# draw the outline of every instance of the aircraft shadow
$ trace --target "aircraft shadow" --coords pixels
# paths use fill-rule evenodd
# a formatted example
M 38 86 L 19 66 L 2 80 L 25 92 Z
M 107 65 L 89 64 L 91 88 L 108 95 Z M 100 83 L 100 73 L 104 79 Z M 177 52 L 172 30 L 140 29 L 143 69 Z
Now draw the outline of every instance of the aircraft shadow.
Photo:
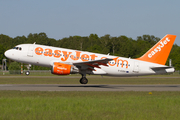
M 61 88 L 65 87 L 64 88 L 68 87 L 75 88 L 77 87 L 78 89 L 78 87 L 83 88 L 109 88 L 114 89 L 112 88 L 116 89 L 118 88 L 118 89 L 126 87 L 139 88 L 143 88 L 148 87 L 146 88 L 151 87 L 157 88 L 172 87 L 180 87 L 180 86 L 176 85 L 61 85 L 57 87 L 63 87 Z

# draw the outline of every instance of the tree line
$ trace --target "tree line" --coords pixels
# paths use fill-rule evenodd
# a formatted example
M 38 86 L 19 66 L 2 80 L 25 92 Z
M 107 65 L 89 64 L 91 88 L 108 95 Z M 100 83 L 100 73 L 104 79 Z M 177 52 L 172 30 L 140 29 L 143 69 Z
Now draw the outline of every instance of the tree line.
M 37 44 L 41 44 L 51 46 L 66 48 L 79 50 L 92 52 L 106 54 L 110 53 L 110 55 L 125 57 L 137 58 L 141 56 L 146 52 L 160 40 L 161 39 L 152 35 L 146 35 L 138 36 L 135 40 L 131 38 L 129 38 L 123 35 L 118 37 L 113 37 L 108 34 L 105 35 L 100 37 L 96 34 L 89 34 L 91 35 L 85 37 L 77 36 L 71 36 L 57 40 L 52 38 L 48 38 L 47 34 L 42 32 L 43 33 L 33 33 L 35 34 L 30 33 L 27 37 L 25 36 L 18 36 L 14 38 L 12 38 L 6 35 L 1 34 L 0 37 L 0 60 L 5 59 L 4 52 L 7 50 L 19 44 L 32 43 L 36 42 Z M 175 44 L 172 49 L 167 62 L 166 65 L 169 65 L 169 59 L 172 59 L 172 64 L 175 68 L 176 70 L 180 70 L 180 57 L 179 52 L 180 54 L 180 48 L 179 46 Z M 34 69 L 44 69 L 46 68 L 35 66 L 34 65 Z M 8 63 L 12 61 L 7 59 Z

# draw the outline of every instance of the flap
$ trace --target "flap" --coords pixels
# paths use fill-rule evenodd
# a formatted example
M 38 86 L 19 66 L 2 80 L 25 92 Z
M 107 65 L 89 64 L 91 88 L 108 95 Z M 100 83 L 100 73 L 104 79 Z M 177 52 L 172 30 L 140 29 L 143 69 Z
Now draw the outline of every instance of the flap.
M 114 60 L 110 58 L 106 58 L 104 59 L 89 61 L 88 61 L 73 63 L 73 65 L 74 65 L 78 67 L 78 66 L 81 67 L 86 67 L 86 69 L 94 70 L 94 66 L 96 68 L 101 68 L 100 65 L 107 66 L 108 67 L 107 63 L 110 61 Z

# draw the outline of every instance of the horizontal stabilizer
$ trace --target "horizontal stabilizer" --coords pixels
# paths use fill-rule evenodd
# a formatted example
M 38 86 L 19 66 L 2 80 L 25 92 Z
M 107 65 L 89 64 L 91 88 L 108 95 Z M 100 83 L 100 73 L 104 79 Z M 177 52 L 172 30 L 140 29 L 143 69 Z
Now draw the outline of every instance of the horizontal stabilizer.
M 172 68 L 174 67 L 167 66 L 165 67 L 150 67 L 151 69 L 156 71 L 159 70 L 163 70 L 171 68 Z

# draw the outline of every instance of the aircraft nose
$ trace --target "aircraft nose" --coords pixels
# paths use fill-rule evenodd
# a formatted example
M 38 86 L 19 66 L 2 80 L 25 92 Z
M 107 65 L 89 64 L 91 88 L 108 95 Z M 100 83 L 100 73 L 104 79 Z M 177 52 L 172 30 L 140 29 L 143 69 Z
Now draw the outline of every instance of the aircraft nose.
M 8 50 L 3 54 L 8 58 L 10 58 L 12 55 L 11 51 L 9 50 Z

